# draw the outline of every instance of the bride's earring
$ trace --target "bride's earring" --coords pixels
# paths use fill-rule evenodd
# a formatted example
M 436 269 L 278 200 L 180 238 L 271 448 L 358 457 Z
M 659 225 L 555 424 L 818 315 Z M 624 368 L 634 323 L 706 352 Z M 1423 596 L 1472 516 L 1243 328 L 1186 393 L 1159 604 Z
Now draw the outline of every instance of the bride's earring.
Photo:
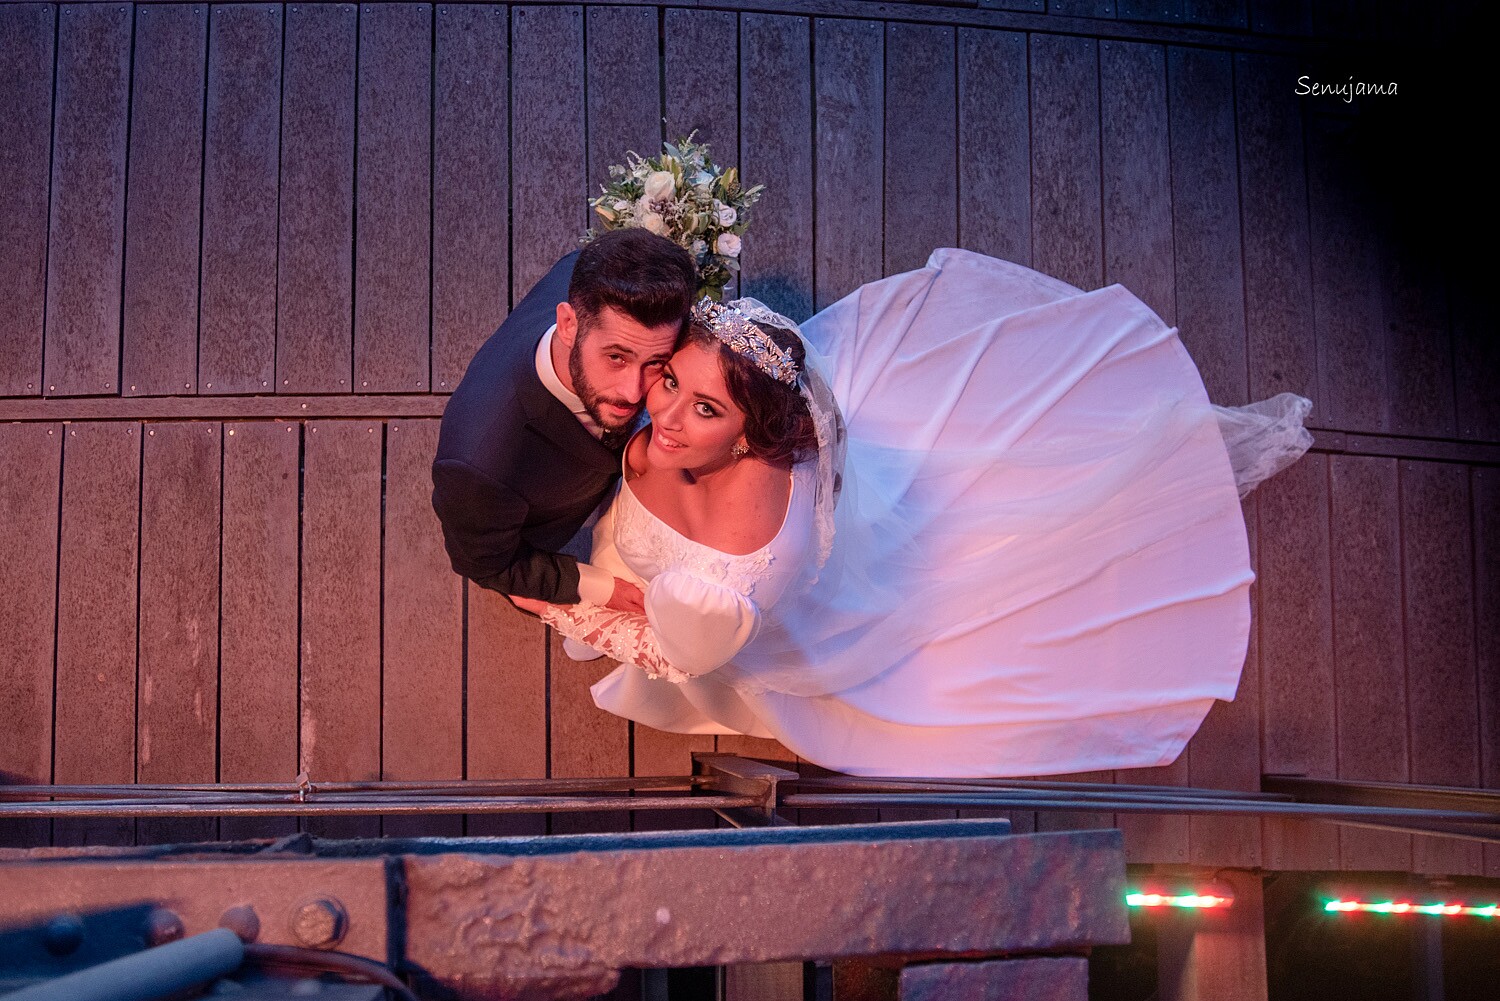
M 732 454 L 737 458 L 741 458 L 749 453 L 749 448 L 744 442 L 737 442 L 731 449 Z

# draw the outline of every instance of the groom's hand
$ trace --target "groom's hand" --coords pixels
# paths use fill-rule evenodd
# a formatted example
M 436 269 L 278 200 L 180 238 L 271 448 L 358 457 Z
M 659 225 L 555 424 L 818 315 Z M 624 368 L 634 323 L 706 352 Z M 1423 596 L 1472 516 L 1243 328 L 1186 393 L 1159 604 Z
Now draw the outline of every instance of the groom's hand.
M 612 595 L 606 607 L 615 610 L 640 614 L 644 614 L 644 595 L 641 589 L 636 585 L 623 579 L 615 577 Z

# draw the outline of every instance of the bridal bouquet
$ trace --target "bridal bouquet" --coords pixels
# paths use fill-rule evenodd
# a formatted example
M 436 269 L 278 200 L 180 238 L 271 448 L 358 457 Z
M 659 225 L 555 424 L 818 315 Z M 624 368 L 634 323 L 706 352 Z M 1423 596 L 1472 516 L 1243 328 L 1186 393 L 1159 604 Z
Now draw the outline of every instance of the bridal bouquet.
M 647 159 L 629 151 L 626 164 L 609 166 L 610 183 L 601 187 L 602 194 L 588 202 L 602 222 L 601 230 L 590 229 L 582 239 L 585 244 L 596 237 L 600 231 L 639 226 L 671 239 L 694 255 L 699 275 L 698 295 L 721 300 L 724 287 L 739 270 L 738 259 L 750 209 L 759 198 L 764 186 L 741 187 L 736 168 L 722 169 L 710 160 L 708 144 L 693 142 L 693 133 L 675 143 L 664 143 L 662 155 Z

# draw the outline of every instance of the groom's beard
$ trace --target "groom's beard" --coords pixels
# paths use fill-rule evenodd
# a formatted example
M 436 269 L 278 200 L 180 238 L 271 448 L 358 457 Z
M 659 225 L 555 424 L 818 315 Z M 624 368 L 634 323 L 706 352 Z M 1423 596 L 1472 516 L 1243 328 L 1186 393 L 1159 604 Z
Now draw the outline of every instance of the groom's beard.
M 644 405 L 644 400 L 634 405 L 627 401 L 607 398 L 601 395 L 589 380 L 583 366 L 580 352 L 576 343 L 569 355 L 569 371 L 575 392 L 586 411 L 602 432 L 600 440 L 607 448 L 617 449 L 626 441 L 639 421 Z M 623 420 L 606 416 L 601 407 L 606 404 L 633 409 L 631 415 Z

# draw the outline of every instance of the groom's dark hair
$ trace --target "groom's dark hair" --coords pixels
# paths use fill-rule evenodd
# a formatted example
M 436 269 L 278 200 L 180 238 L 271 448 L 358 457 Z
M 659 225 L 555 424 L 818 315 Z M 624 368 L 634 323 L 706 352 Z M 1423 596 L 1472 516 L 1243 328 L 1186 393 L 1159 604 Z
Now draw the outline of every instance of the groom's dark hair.
M 685 326 L 697 285 L 697 268 L 687 251 L 670 240 L 638 227 L 608 231 L 585 245 L 576 261 L 568 291 L 568 301 L 578 315 L 581 329 L 590 326 L 606 306 L 619 310 L 644 326 L 655 327 L 674 323 Z

